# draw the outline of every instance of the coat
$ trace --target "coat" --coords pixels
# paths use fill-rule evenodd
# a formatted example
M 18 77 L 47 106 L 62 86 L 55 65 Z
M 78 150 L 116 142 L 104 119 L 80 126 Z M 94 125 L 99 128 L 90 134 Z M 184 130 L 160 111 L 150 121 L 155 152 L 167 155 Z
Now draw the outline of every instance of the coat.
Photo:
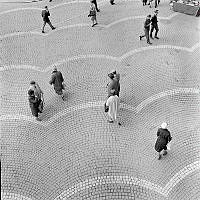
M 49 18 L 50 14 L 49 11 L 45 10 L 42 10 L 42 14 L 41 14 L 43 18 L 44 23 L 45 22 L 49 22 L 50 21 Z
M 159 128 L 157 132 L 157 140 L 155 144 L 155 149 L 157 152 L 161 152 L 163 149 L 166 150 L 167 150 L 167 143 L 171 141 L 172 138 L 169 131 L 166 129 Z
M 31 110 L 33 116 L 38 117 L 39 110 L 38 106 L 39 108 L 39 102 L 38 98 L 37 98 L 34 96 L 30 96 L 28 97 L 29 103 Z
M 43 94 L 43 92 L 37 83 L 35 85 L 31 85 L 28 90 L 33 90 L 34 91 L 34 95 L 39 99 L 41 99 Z
M 116 94 L 115 96 L 111 96 L 107 99 L 106 106 L 107 106 L 109 107 L 108 114 L 110 118 L 114 121 L 117 119 L 117 115 L 119 110 L 119 98 Z
M 118 80 L 114 78 L 112 80 L 108 85 L 108 99 L 111 95 L 112 97 L 111 90 L 115 90 L 115 95 L 119 96 L 120 89 L 120 85 L 119 80 Z
M 54 85 L 54 89 L 56 93 L 60 95 L 62 94 L 62 90 L 64 89 L 63 84 L 64 79 L 63 78 L 62 73 L 59 71 L 53 71 L 51 78 L 51 81 L 50 79 L 49 83 Z

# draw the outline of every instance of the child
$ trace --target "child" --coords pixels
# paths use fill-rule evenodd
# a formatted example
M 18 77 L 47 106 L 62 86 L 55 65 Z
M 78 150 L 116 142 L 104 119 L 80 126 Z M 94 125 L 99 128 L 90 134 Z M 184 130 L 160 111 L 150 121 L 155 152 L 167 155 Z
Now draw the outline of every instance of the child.
M 96 18 L 96 11 L 95 6 L 92 2 L 90 8 L 90 12 L 88 16 L 89 17 L 91 17 L 92 23 L 93 21 L 92 27 L 98 24 Z M 94 22 L 95 22 L 95 23 L 94 24 Z

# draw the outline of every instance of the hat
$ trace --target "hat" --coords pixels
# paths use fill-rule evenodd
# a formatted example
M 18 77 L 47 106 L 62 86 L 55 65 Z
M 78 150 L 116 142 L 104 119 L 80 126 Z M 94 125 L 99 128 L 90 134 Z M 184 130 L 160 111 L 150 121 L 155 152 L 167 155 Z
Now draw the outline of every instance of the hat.
M 30 84 L 33 85 L 35 84 L 35 81 L 31 81 Z
M 165 122 L 164 121 L 161 125 L 162 130 L 163 129 L 166 129 L 167 127 L 167 123 Z
M 110 73 L 112 74 L 116 74 L 116 70 L 113 69 Z
M 150 13 L 148 16 L 147 14 L 147 17 L 151 17 Z
M 53 71 L 53 72 L 56 71 L 57 71 L 57 69 L 55 65 Z
M 109 77 L 112 79 L 114 78 L 114 74 L 113 73 L 109 73 L 108 76 Z
M 160 11 L 158 10 L 153 11 L 156 13 L 157 13 Z
M 48 8 L 46 5 L 45 8 Z

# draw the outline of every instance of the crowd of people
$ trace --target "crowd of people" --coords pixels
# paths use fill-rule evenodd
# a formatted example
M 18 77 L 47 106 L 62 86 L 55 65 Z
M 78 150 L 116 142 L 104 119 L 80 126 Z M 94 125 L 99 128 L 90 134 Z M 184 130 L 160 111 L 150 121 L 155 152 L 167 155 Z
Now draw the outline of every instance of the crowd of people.
M 116 123 L 120 126 L 122 125 L 118 120 L 118 116 L 120 104 L 119 96 L 120 90 L 120 74 L 114 70 L 108 74 L 110 81 L 107 85 L 107 93 L 108 93 L 104 107 L 106 113 L 108 113 L 108 123 Z M 28 95 L 29 95 L 28 99 L 32 114 L 36 119 L 37 121 L 41 121 L 41 118 L 39 118 L 39 113 L 42 113 L 44 105 L 44 99 L 43 92 L 39 86 L 39 84 L 34 81 L 30 81 L 30 86 L 28 90 Z M 160 160 L 162 156 L 167 155 L 167 145 L 171 140 L 172 138 L 167 128 L 167 123 L 163 122 L 157 132 L 157 140 L 155 144 L 155 149 L 158 153 L 158 159 Z M 157 35 L 159 30 L 158 27 L 158 22 L 157 18 L 158 10 L 154 10 L 154 16 L 148 15 L 144 23 L 144 35 L 140 35 L 139 38 L 141 41 L 143 37 L 146 37 L 148 44 L 152 44 L 149 39 L 159 39 Z M 54 66 L 49 84 L 53 85 L 56 93 L 61 97 L 64 102 L 65 100 L 63 90 L 65 90 L 65 86 L 64 79 L 61 72 Z M 91 0 L 90 11 L 88 17 L 91 17 L 92 23 L 92 27 L 98 24 L 96 17 L 96 12 L 100 12 L 100 9 L 98 8 L 96 0 Z M 49 17 L 50 13 L 46 5 L 45 8 L 42 12 L 42 16 L 44 23 L 42 29 L 43 34 L 46 23 L 51 27 L 53 31 L 55 28 L 51 23 Z M 147 0 L 143 0 L 143 6 L 148 5 L 152 6 L 151 1 L 147 4 Z M 155 0 L 155 9 L 160 2 L 159 0 Z M 114 6 L 114 0 L 110 0 L 110 4 Z M 153 38 L 153 34 L 155 28 L 155 35 Z

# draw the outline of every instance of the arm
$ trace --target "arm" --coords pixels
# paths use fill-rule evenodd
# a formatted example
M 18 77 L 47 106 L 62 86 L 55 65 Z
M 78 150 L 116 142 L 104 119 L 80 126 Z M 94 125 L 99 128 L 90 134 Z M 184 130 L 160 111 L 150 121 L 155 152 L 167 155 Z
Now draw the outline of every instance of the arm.
M 159 128 L 157 132 L 157 137 L 159 137 L 160 133 L 160 132 Z
M 52 85 L 55 81 L 55 77 L 56 76 L 52 75 L 51 80 L 50 79 L 49 84 L 51 84 Z

